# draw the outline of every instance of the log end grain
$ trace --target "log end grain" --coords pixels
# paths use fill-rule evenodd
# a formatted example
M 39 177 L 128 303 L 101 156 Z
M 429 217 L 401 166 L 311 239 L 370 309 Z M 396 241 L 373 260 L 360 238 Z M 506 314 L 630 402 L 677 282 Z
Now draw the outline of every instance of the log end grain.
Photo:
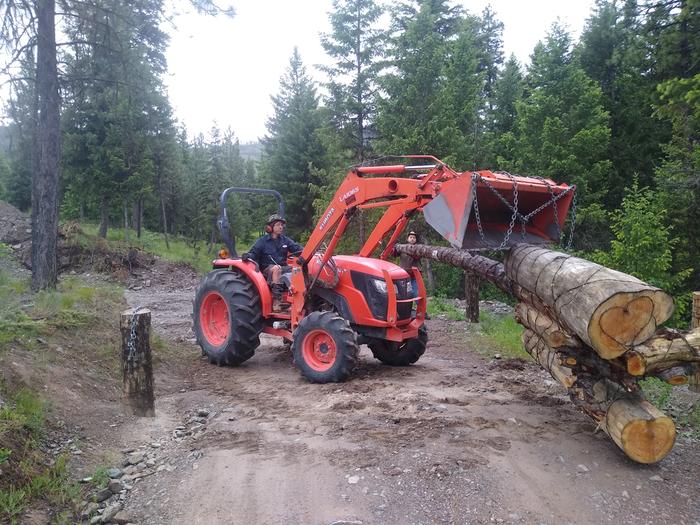
M 629 351 L 625 356 L 626 364 L 626 368 L 629 374 L 636 377 L 639 377 L 644 375 L 646 371 L 646 366 L 644 358 L 638 353 L 634 351 Z
M 655 407 L 646 401 L 631 399 L 620 399 L 612 404 L 608 410 L 605 420 L 607 432 L 620 448 L 632 459 L 640 463 L 649 464 L 658 462 L 670 452 L 675 442 L 676 434 L 675 426 L 672 420 Z
M 603 359 L 613 359 L 621 355 L 633 346 L 641 343 L 653 336 L 659 326 L 669 318 L 674 311 L 674 303 L 671 296 L 658 289 L 648 289 L 635 292 L 621 292 L 613 295 L 603 302 L 595 309 L 588 327 L 588 334 L 591 344 Z

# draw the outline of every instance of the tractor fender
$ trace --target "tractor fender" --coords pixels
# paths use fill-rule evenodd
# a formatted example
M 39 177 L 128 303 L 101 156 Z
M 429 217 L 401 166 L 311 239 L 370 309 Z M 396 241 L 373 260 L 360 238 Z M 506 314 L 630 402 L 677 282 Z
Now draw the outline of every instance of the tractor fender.
M 322 298 L 335 307 L 339 315 L 352 324 L 354 321 L 353 315 L 346 298 L 340 294 L 334 291 L 322 288 L 315 288 L 313 293 Z
M 252 261 L 244 261 L 241 259 L 235 259 L 228 258 L 224 259 L 217 259 L 213 261 L 213 265 L 214 269 L 222 269 L 237 270 L 248 278 L 254 285 L 260 297 L 263 317 L 269 317 L 272 313 L 272 297 L 270 289 L 263 274 L 259 269 L 256 263 Z

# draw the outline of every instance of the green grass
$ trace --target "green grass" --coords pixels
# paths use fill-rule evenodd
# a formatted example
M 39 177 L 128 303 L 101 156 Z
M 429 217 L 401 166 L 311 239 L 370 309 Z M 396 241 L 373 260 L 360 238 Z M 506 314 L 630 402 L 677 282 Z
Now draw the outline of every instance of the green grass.
M 465 336 L 474 340 L 473 347 L 481 354 L 488 357 L 498 354 L 504 357 L 510 357 L 529 358 L 522 345 L 521 337 L 523 329 L 511 315 L 496 315 L 486 311 L 481 311 L 478 325 L 467 325 L 465 312 L 457 308 L 447 300 L 439 297 L 435 297 L 428 300 L 428 313 L 432 316 L 444 315 L 450 321 L 465 321 Z M 467 330 L 473 326 L 476 330 Z
M 56 290 L 42 291 L 33 295 L 29 291 L 29 281 L 16 279 L 0 268 L 0 346 L 15 341 L 23 341 L 30 347 L 30 341 L 38 336 L 54 333 L 55 331 L 86 326 L 95 318 L 95 308 L 99 305 L 112 304 L 121 301 L 122 290 L 113 284 L 89 284 L 75 277 L 68 277 L 61 280 Z
M 208 245 L 200 241 L 195 249 L 190 241 L 183 237 L 173 236 L 168 236 L 169 248 L 166 244 L 163 234 L 142 230 L 141 238 L 137 238 L 135 230 L 129 230 L 129 241 L 126 241 L 123 229 L 109 228 L 106 241 L 109 247 L 115 251 L 126 251 L 130 248 L 134 247 L 155 255 L 174 263 L 188 263 L 201 273 L 206 273 L 212 269 L 212 260 L 216 258 L 216 253 L 221 246 L 215 245 L 214 253 L 207 254 Z M 97 237 L 99 225 L 90 223 L 81 223 L 80 228 L 83 233 L 76 236 L 84 247 L 90 249 L 97 242 L 105 242 Z
M 678 390 L 666 382 L 656 378 L 650 377 L 640 381 L 643 393 L 647 400 L 661 410 L 669 414 L 675 421 L 679 429 L 679 433 L 684 433 L 696 439 L 700 439 L 700 403 L 696 401 L 691 403 L 686 400 L 682 400 Z
M 55 508 L 68 509 L 76 506 L 80 497 L 80 488 L 71 481 L 68 473 L 66 456 L 59 456 L 52 463 L 39 446 L 46 432 L 45 403 L 35 394 L 25 387 L 8 396 L 7 402 L 0 410 L 0 467 L 4 473 L 0 480 L 0 522 L 13 524 L 18 523 L 24 511 L 39 498 Z M 73 512 L 67 509 L 64 516 L 67 520 Z
M 512 315 L 496 315 L 489 312 L 480 312 L 480 323 L 482 327 L 484 337 L 491 341 L 496 348 L 500 349 L 500 354 L 505 357 L 513 357 L 530 358 L 523 348 L 522 338 L 523 327 L 517 323 Z

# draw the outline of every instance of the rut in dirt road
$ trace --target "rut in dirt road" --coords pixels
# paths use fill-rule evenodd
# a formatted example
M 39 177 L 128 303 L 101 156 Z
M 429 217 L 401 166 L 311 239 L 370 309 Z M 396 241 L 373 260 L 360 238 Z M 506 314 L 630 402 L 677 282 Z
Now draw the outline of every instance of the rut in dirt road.
M 341 520 L 366 524 L 500 523 L 698 523 L 700 512 L 697 501 L 700 458 L 697 443 L 682 437 L 671 454 L 657 466 L 641 466 L 631 462 L 571 406 L 563 391 L 536 366 L 519 360 L 486 361 L 469 349 L 474 344 L 464 323 L 435 319 L 428 322 L 429 349 L 417 364 L 403 369 L 383 366 L 363 347 L 359 368 L 353 379 L 342 384 L 308 384 L 293 366 L 290 353 L 280 340 L 264 335 L 254 358 L 237 368 L 211 366 L 200 357 L 200 348 L 187 343 L 178 358 L 180 366 L 156 371 L 156 386 L 167 383 L 172 394 L 158 396 L 156 421 L 138 421 L 141 444 L 156 439 L 164 442 L 156 463 L 161 470 L 134 485 L 125 506 L 139 523 L 329 524 Z M 181 286 L 158 285 L 126 292 L 129 303 L 151 308 L 155 332 L 165 339 L 191 341 L 191 299 L 195 293 L 193 279 Z M 203 421 L 195 416 L 202 407 L 209 413 Z

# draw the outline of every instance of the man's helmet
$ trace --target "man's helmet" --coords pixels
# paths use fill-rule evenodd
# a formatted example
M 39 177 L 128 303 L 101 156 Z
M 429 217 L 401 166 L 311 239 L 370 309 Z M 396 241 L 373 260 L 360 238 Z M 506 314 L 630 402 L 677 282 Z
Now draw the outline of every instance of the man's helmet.
M 281 215 L 277 214 L 273 214 L 268 217 L 266 224 L 267 225 L 271 226 L 276 222 L 280 222 L 280 221 L 284 224 L 286 224 L 286 221 Z

